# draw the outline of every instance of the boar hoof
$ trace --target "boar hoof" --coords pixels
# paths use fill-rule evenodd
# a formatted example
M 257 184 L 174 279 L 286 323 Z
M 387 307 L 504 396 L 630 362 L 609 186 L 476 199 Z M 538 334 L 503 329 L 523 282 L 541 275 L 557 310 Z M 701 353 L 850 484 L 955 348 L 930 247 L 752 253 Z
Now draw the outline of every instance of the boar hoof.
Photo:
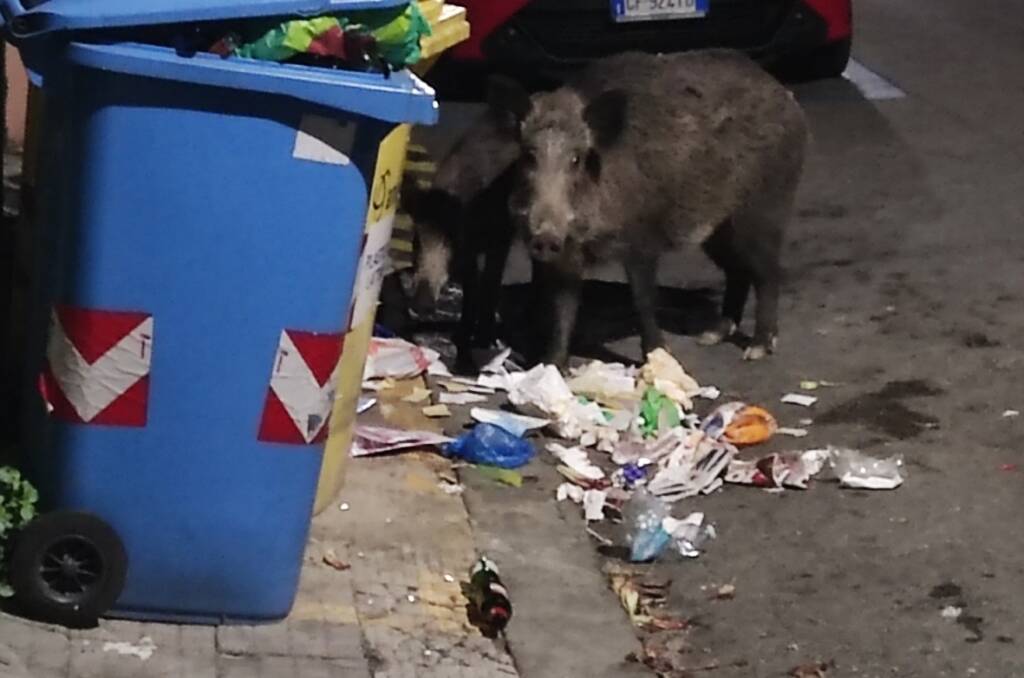
M 734 334 L 737 330 L 737 324 L 731 321 L 723 319 L 715 329 L 706 331 L 699 336 L 697 340 L 699 345 L 704 346 L 714 346 L 721 343 Z
M 766 357 L 769 353 L 768 349 L 762 345 L 753 345 L 746 348 L 743 355 L 743 360 L 748 361 L 757 361 Z
M 703 332 L 698 338 L 697 342 L 699 345 L 708 347 L 717 345 L 723 342 L 725 338 L 725 334 L 718 330 L 711 330 Z
M 748 347 L 744 352 L 743 359 L 749 361 L 753 361 L 760 360 L 775 352 L 777 345 L 777 339 L 773 336 L 768 342 L 756 342 Z

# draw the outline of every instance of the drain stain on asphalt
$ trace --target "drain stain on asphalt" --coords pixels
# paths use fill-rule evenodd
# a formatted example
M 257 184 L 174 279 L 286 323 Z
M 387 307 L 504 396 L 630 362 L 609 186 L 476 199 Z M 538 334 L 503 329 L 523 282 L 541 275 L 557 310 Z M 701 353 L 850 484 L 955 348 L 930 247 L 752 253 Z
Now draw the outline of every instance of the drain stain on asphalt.
M 943 390 L 924 380 L 891 381 L 881 390 L 861 395 L 828 410 L 819 417 L 817 422 L 827 424 L 860 424 L 882 432 L 892 438 L 903 440 L 915 437 L 925 430 L 936 428 L 940 421 L 934 416 L 911 409 L 903 401 L 910 398 L 930 397 L 944 394 Z

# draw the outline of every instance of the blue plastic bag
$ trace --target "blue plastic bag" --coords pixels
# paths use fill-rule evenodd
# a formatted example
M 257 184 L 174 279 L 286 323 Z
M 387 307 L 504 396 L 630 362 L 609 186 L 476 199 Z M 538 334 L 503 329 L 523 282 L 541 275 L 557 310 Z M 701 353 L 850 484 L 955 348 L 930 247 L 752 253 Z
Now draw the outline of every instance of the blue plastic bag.
M 535 453 L 533 446 L 529 441 L 516 436 L 496 425 L 485 423 L 480 423 L 444 448 L 447 456 L 459 458 L 474 464 L 480 464 L 509 469 L 518 468 L 528 463 Z

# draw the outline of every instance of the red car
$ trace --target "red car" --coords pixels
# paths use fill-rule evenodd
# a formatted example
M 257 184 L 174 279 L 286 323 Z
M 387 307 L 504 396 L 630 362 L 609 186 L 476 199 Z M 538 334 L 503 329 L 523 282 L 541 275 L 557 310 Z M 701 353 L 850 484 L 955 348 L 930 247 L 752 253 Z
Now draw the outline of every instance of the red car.
M 556 75 L 565 69 L 605 55 L 631 49 L 662 53 L 710 47 L 728 47 L 744 50 L 781 76 L 809 79 L 841 75 L 849 59 L 852 34 L 852 0 L 459 0 L 468 10 L 473 36 L 453 49 L 435 71 L 434 80 L 442 94 L 478 85 L 483 74 L 496 71 L 531 81 L 539 75 Z

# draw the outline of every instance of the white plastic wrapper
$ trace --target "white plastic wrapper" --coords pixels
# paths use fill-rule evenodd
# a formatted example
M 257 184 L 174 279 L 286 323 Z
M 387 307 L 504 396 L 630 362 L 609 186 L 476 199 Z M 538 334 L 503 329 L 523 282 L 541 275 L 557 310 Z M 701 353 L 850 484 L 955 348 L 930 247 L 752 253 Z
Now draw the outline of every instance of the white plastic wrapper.
M 871 457 L 857 450 L 830 448 L 829 462 L 842 487 L 857 489 L 880 490 L 890 490 L 898 488 L 904 482 L 903 473 L 903 460 L 900 455 L 884 458 Z

